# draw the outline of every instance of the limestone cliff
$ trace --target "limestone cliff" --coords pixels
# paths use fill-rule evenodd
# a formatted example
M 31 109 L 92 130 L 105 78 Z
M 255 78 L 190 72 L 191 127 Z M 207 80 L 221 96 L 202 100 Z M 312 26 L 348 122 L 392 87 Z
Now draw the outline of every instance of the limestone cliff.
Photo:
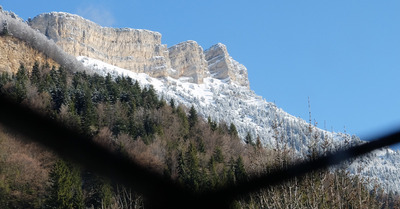
M 205 51 L 205 57 L 208 63 L 208 68 L 210 72 L 211 76 L 217 79 L 226 80 L 230 82 L 233 82 L 242 86 L 249 88 L 249 83 L 248 79 L 247 70 L 245 66 L 239 63 L 229 56 L 226 46 L 220 43 L 218 43 Z
M 249 82 L 247 76 L 247 69 L 229 56 L 225 45 L 219 44 L 213 46 L 204 52 L 201 46 L 194 41 L 186 41 L 169 48 L 165 45 L 161 43 L 161 34 L 153 31 L 126 28 L 122 29 L 102 27 L 94 23 L 79 16 L 60 12 L 53 12 L 39 15 L 29 21 L 29 25 L 33 28 L 38 30 L 49 38 L 53 40 L 66 52 L 74 56 L 85 56 L 103 61 L 110 64 L 139 73 L 146 73 L 154 77 L 163 77 L 170 76 L 174 78 L 186 77 L 188 82 L 198 83 L 202 83 L 204 77 L 211 75 L 215 78 L 228 81 L 249 88 Z
M 167 47 L 161 44 L 161 33 L 149 31 L 148 30 L 130 29 L 126 28 L 122 29 L 102 27 L 94 23 L 79 16 L 60 12 L 53 12 L 39 15 L 32 19 L 29 23 L 31 27 L 38 30 L 54 41 L 68 53 L 77 56 L 85 56 L 97 59 L 119 67 L 131 70 L 137 72 L 143 72 L 155 77 L 159 77 L 166 76 L 167 69 L 170 68 L 169 64 Z
M 175 70 L 172 71 L 170 76 L 174 78 L 186 77 L 190 78 L 192 82 L 197 83 L 202 83 L 204 78 L 208 71 L 208 67 L 207 62 L 204 55 L 202 47 L 198 45 L 196 41 L 187 41 L 173 46 L 169 48 L 169 56 L 171 63 L 171 67 Z
M 29 71 L 36 61 L 41 65 L 47 63 L 51 66 L 59 67 L 59 65 L 51 59 L 44 55 L 44 54 L 33 48 L 25 42 L 11 36 L 0 36 L 0 72 L 16 73 L 22 63 Z

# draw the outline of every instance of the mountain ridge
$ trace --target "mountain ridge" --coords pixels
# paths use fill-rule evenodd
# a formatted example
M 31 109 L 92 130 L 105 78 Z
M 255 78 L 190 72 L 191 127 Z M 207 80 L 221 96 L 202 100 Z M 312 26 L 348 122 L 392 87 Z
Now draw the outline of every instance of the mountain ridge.
M 209 71 L 216 72 L 222 72 L 218 79 L 227 79 L 231 82 L 249 87 L 246 68 L 235 61 L 228 54 L 225 46 L 221 44 L 216 45 L 223 46 L 224 50 L 214 51 L 213 56 L 221 56 L 225 58 L 222 63 L 227 63 L 224 65 L 217 65 L 217 67 L 209 68 L 205 57 L 213 57 L 207 54 L 208 50 L 204 51 L 195 41 L 186 41 L 168 48 L 161 41 L 161 33 L 142 29 L 120 28 L 115 28 L 103 27 L 91 21 L 85 19 L 79 16 L 63 12 L 42 13 L 32 19 L 28 23 L 32 28 L 38 30 L 52 40 L 65 51 L 70 54 L 76 56 L 85 56 L 94 58 L 128 70 L 140 73 L 146 73 L 154 77 L 165 77 L 169 76 L 177 79 L 180 77 L 188 77 L 189 81 L 195 83 L 202 83 L 205 75 L 209 74 Z
M 285 112 L 274 104 L 266 101 L 261 97 L 255 94 L 249 87 L 232 82 L 229 71 L 220 68 L 205 75 L 202 83 L 196 83 L 189 77 L 157 76 L 153 77 L 143 73 L 120 68 L 93 58 L 82 56 L 77 57 L 83 65 L 87 67 L 87 72 L 93 72 L 101 75 L 124 76 L 129 76 L 141 82 L 142 85 L 153 85 L 157 91 L 158 95 L 168 101 L 172 99 L 181 104 L 188 106 L 193 105 L 203 117 L 210 116 L 217 121 L 235 124 L 242 139 L 249 133 L 252 138 L 260 137 L 264 145 L 270 147 L 287 145 L 295 150 L 300 155 L 306 156 L 310 145 L 323 143 L 322 139 L 326 139 L 330 142 L 332 147 L 349 146 L 354 143 L 363 143 L 357 137 L 344 134 L 325 131 L 317 128 L 313 128 L 313 133 L 319 136 L 317 141 L 313 141 L 309 130 L 310 124 Z M 363 158 L 358 159 L 347 165 L 350 172 L 361 175 L 366 178 L 374 178 L 386 189 L 392 191 L 400 191 L 400 180 L 399 171 L 400 153 L 387 148 L 381 151 L 372 153 Z M 235 63 L 228 64 L 231 58 L 226 52 L 218 55 L 201 57 L 201 53 L 195 53 L 189 57 L 197 56 L 199 60 L 205 59 L 210 70 L 210 62 L 219 59 L 222 66 L 235 66 Z M 228 77 L 218 75 L 222 72 L 228 72 Z M 159 59 L 163 62 L 161 57 L 154 56 L 151 58 Z M 196 48 L 196 43 L 187 41 Z M 184 57 L 177 60 L 186 61 Z M 174 68 L 168 69 L 174 73 Z M 219 43 L 219 48 L 224 48 Z M 131 31 L 129 28 L 124 31 Z M 181 64 L 177 66 L 185 66 Z

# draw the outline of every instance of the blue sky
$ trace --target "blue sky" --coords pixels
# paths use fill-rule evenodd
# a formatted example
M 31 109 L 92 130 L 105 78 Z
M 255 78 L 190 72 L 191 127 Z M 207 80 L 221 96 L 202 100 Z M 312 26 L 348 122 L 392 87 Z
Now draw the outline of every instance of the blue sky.
M 33 17 L 43 12 L 62 11 L 78 14 L 104 26 L 140 28 L 158 31 L 163 35 L 162 42 L 170 46 L 188 40 L 195 40 L 205 49 L 219 42 L 226 44 L 231 56 L 248 68 L 251 89 L 291 114 L 302 118 L 308 121 L 308 97 L 310 98 L 312 118 L 317 121 L 320 128 L 354 134 L 366 139 L 370 136 L 400 127 L 400 1 L 355 1 L 351 0 L 341 1 L 311 0 L 297 1 L 248 1 L 174 0 L 170 1 L 138 0 L 112 1 L 91 0 L 43 1 L 0 0 L 0 4 L 4 9 L 13 11 L 23 18 Z

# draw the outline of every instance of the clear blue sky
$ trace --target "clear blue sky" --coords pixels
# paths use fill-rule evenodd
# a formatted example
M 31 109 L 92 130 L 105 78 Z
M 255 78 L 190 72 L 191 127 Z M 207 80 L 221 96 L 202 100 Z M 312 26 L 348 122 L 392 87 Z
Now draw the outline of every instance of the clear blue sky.
M 312 118 L 319 123 L 319 127 L 331 130 L 343 132 L 346 126 L 346 132 L 364 137 L 392 129 L 400 126 L 400 1 L 355 1 L 351 0 L 339 1 L 316 0 L 312 1 L 260 1 L 170 0 L 137 0 L 115 1 L 88 0 L 44 1 L 0 0 L 0 4 L 7 10 L 13 11 L 25 19 L 44 12 L 61 11 L 78 14 L 104 26 L 140 28 L 158 31 L 163 35 L 162 42 L 170 46 L 186 40 L 195 40 L 205 49 L 218 42 L 224 43 L 232 57 L 247 67 L 251 86 L 254 91 L 291 114 L 302 118 L 308 121 L 308 96 L 311 101 Z

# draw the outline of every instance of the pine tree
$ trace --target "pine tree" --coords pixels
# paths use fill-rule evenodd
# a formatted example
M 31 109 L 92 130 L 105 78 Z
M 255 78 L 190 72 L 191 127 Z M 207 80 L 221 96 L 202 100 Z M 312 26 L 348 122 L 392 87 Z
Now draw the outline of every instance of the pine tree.
M 262 149 L 262 145 L 261 141 L 260 136 L 257 136 L 256 144 L 256 148 L 259 150 Z
M 27 90 L 26 88 L 28 80 L 28 74 L 23 64 L 21 64 L 19 69 L 15 76 L 15 91 L 13 92 L 14 96 L 14 98 L 18 101 L 16 102 L 21 102 L 26 98 Z
M 246 180 L 247 179 L 247 175 L 246 171 L 244 167 L 244 163 L 242 158 L 243 157 L 239 156 L 235 163 L 235 167 L 234 171 L 235 175 L 235 179 L 238 181 Z
M 185 161 L 184 156 L 182 151 L 181 150 L 178 154 L 177 165 L 178 163 L 177 167 L 178 171 L 178 177 L 181 183 L 184 183 L 187 177 L 187 170 Z
M 6 72 L 2 72 L 0 78 L 0 88 L 1 90 L 5 84 L 6 84 L 10 81 L 10 77 L 8 73 Z M 0 89 L 0 94 L 2 92 Z
M 174 112 L 175 107 L 175 103 L 174 99 L 171 98 L 170 102 L 170 106 Z
M 62 160 L 58 160 L 54 165 L 50 173 L 50 183 L 51 181 L 50 196 L 46 203 L 46 207 L 51 208 L 59 208 L 66 209 L 79 208 L 84 208 L 82 188 L 81 187 L 82 182 L 81 181 L 80 173 L 78 169 Z
M 9 35 L 8 24 L 6 20 L 5 19 L 3 23 L 2 32 L 1 31 L 0 35 Z
M 207 119 L 210 129 L 213 131 L 217 130 L 218 126 L 216 122 L 214 120 L 213 122 L 211 118 L 209 115 Z
M 189 111 L 188 121 L 189 123 L 189 127 L 192 128 L 197 124 L 198 118 L 197 112 L 195 108 L 193 107 L 195 106 L 191 106 L 191 109 Z
M 245 142 L 246 144 L 254 146 L 255 145 L 249 132 L 247 132 L 247 134 L 245 138 Z
M 235 162 L 232 156 L 229 161 L 229 165 L 228 163 L 229 169 L 227 170 L 226 177 L 226 183 L 231 184 L 232 184 L 236 183 L 235 172 Z
M 218 174 L 216 170 L 216 161 L 215 161 L 213 156 L 212 156 L 209 161 L 208 163 L 208 167 L 210 174 L 209 180 L 211 185 L 210 184 L 211 188 L 212 189 L 216 188 L 217 184 L 218 186 L 219 181 Z
M 183 110 L 181 106 L 178 106 L 176 110 L 177 115 L 180 120 L 180 128 L 179 133 L 182 138 L 187 139 L 189 132 L 189 125 L 188 118 Z
M 32 84 L 39 85 L 41 76 L 40 75 L 39 63 L 37 61 L 33 64 L 35 65 L 32 67 L 31 75 L 30 79 Z
M 229 134 L 234 138 L 239 138 L 238 136 L 238 132 L 236 126 L 232 123 L 231 122 L 229 129 Z
M 222 151 L 220 147 L 216 147 L 214 151 L 213 157 L 215 161 L 219 163 L 223 163 L 224 161 L 224 157 Z
M 186 180 L 186 184 L 195 191 L 199 191 L 202 182 L 201 179 L 201 174 L 199 168 L 199 160 L 197 156 L 197 151 L 195 147 L 191 142 L 185 157 L 186 158 L 186 162 L 188 174 L 188 178 Z

